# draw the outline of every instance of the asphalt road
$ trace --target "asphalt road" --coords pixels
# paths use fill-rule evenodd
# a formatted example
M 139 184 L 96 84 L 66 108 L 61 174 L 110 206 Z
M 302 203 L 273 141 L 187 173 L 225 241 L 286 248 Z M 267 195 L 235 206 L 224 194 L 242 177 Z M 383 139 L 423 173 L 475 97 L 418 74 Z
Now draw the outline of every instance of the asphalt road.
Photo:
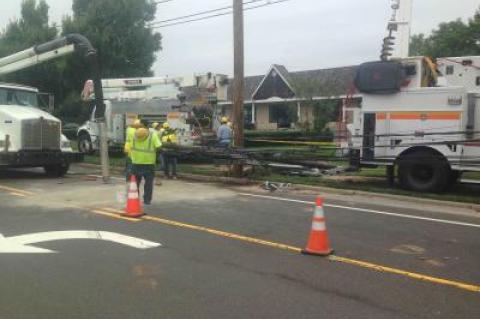
M 480 312 L 480 214 L 449 212 L 433 207 L 412 208 L 415 204 L 396 205 L 379 199 L 360 201 L 355 198 L 327 197 L 325 210 L 329 235 L 336 255 L 346 259 L 341 261 L 302 255 L 294 250 L 304 247 L 311 224 L 314 195 L 291 192 L 270 194 L 253 188 L 232 189 L 222 186 L 166 180 L 156 190 L 154 205 L 147 208 L 148 217 L 137 222 L 118 218 L 124 186 L 121 178 L 107 186 L 76 168 L 73 174 L 62 180 L 48 179 L 36 171 L 0 173 L 0 232 L 5 238 L 32 233 L 62 231 L 96 231 L 111 232 L 160 243 L 160 248 L 140 249 L 102 240 L 72 239 L 34 243 L 30 246 L 57 251 L 52 254 L 0 253 L 0 318 L 301 318 L 476 318 Z

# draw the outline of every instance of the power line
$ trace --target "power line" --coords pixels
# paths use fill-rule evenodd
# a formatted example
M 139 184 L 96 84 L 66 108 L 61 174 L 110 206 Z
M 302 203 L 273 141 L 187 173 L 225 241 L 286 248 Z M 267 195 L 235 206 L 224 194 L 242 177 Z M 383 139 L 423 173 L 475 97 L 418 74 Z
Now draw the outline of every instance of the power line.
M 152 25 L 150 26 L 157 24 L 162 24 L 168 22 L 179 20 L 183 20 L 187 18 L 204 15 L 211 13 L 222 11 L 233 8 L 234 7 L 230 5 L 230 6 L 221 7 L 216 9 L 208 10 L 196 13 L 178 17 L 159 21 L 155 21 L 149 24 Z M 243 3 L 244 5 L 258 2 L 263 1 L 267 1 L 265 0 L 251 0 Z
M 234 12 L 232 11 L 228 11 L 228 12 L 211 15 L 204 17 L 193 19 L 186 20 L 172 23 L 169 23 L 161 25 L 156 26 L 152 25 L 150 26 L 154 29 L 161 28 L 184 24 L 197 21 L 201 21 L 213 18 L 232 14 Z M 260 8 L 280 3 L 286 2 L 292 0 L 278 0 L 276 1 L 270 1 L 266 3 L 246 8 L 244 8 L 244 11 L 246 11 Z M 165 23 L 164 21 L 157 21 L 159 22 L 155 22 L 155 24 L 161 24 L 162 22 Z M 261 1 L 262 0 L 257 0 L 253 2 Z M 179 19 L 174 19 L 177 20 Z
M 163 0 L 159 1 L 156 1 L 155 4 L 160 4 L 173 1 L 174 0 Z

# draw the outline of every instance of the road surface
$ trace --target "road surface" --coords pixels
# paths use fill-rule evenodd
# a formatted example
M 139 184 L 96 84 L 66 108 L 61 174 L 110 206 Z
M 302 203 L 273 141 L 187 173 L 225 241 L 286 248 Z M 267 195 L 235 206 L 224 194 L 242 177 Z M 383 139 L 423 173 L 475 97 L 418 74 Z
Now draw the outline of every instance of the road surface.
M 269 193 L 255 187 L 231 188 L 225 186 L 181 181 L 166 181 L 156 188 L 154 204 L 146 209 L 148 215 L 139 221 L 120 218 L 125 186 L 121 177 L 108 186 L 82 169 L 74 167 L 74 173 L 63 179 L 48 179 L 36 170 L 0 173 L 0 232 L 5 238 L 45 232 L 98 231 L 118 234 L 161 244 L 155 248 L 139 249 L 104 240 L 70 239 L 39 242 L 30 245 L 57 252 L 52 254 L 30 253 L 1 253 L 0 318 L 320 318 L 476 318 L 480 312 L 480 214 L 472 211 L 407 203 L 391 202 L 375 198 L 361 199 L 354 196 L 326 196 L 325 210 L 328 230 L 335 256 L 328 258 L 305 256 L 298 252 L 304 247 L 310 230 L 315 194 L 290 191 Z

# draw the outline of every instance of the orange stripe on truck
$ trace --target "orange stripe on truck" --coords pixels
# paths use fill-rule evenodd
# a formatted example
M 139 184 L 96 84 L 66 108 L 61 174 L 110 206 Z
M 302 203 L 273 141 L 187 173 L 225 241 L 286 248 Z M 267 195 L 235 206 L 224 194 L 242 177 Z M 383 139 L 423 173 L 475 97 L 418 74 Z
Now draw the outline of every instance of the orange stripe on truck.
M 462 117 L 460 112 L 437 111 L 435 112 L 390 112 L 390 120 L 458 120 Z M 376 115 L 377 120 L 386 120 L 388 114 L 381 112 Z

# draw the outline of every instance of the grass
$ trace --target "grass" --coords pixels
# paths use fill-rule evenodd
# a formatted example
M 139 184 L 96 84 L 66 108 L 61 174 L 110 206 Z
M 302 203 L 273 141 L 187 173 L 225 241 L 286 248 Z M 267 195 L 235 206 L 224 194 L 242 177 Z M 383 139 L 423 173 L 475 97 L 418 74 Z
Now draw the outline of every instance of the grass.
M 384 178 L 369 179 L 365 181 L 352 180 L 340 180 L 318 177 L 311 177 L 289 176 L 276 174 L 272 174 L 268 176 L 255 176 L 254 179 L 259 180 L 268 180 L 274 182 L 301 184 L 305 185 L 326 187 L 345 190 L 351 190 L 371 192 L 385 194 L 409 196 L 420 198 L 425 198 L 437 200 L 452 201 L 476 204 L 480 204 L 480 197 L 478 196 L 480 188 L 461 184 L 455 185 L 453 189 L 449 192 L 444 194 L 428 193 L 421 193 L 404 190 L 397 187 L 390 187 Z M 368 177 L 385 177 L 383 176 L 375 176 L 378 172 L 370 172 L 364 175 L 372 174 Z

